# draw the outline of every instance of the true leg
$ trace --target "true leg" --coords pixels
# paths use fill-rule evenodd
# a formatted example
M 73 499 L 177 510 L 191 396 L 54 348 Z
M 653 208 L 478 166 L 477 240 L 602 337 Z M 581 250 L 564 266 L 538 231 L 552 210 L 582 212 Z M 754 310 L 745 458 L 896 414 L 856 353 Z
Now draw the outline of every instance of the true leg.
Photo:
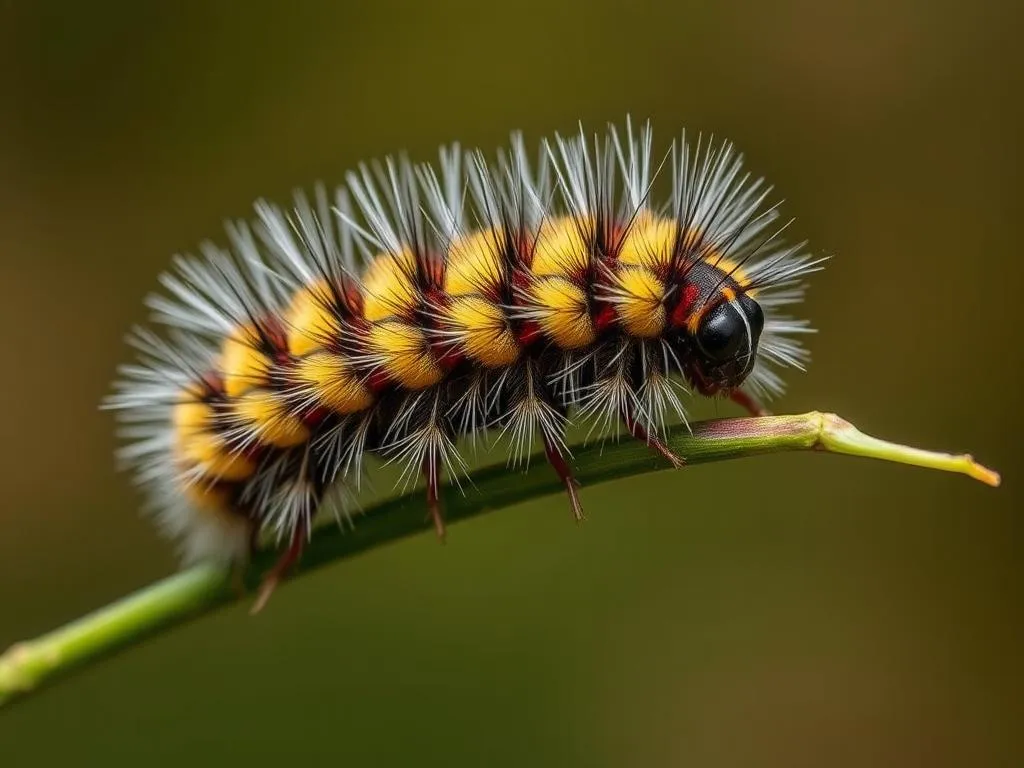
M 545 453 L 549 463 L 565 486 L 569 497 L 571 509 L 574 517 L 577 521 L 582 521 L 584 517 L 581 503 L 578 494 L 578 484 L 573 476 L 572 471 L 565 459 L 554 444 L 545 435 L 544 442 Z
M 729 396 L 732 401 L 746 410 L 751 415 L 756 417 L 765 416 L 770 416 L 771 412 L 765 408 L 763 404 L 753 395 L 741 389 L 737 388 L 732 391 Z
M 281 555 L 273 567 L 264 577 L 260 586 L 257 598 L 250 611 L 251 614 L 256 614 L 263 609 L 279 583 L 288 573 L 293 565 L 299 560 L 305 545 L 307 535 L 306 526 L 301 523 L 295 526 L 288 549 Z
M 433 522 L 437 536 L 443 543 L 446 538 L 446 528 L 440 500 L 440 483 L 438 469 L 435 461 L 430 457 L 424 460 L 423 471 L 426 481 L 426 491 L 428 512 Z
M 636 438 L 644 442 L 656 453 L 670 462 L 674 468 L 678 469 L 685 466 L 685 460 L 676 454 L 661 440 L 658 437 L 650 435 L 645 428 L 641 425 L 627 413 L 623 413 L 622 417 L 630 433 Z

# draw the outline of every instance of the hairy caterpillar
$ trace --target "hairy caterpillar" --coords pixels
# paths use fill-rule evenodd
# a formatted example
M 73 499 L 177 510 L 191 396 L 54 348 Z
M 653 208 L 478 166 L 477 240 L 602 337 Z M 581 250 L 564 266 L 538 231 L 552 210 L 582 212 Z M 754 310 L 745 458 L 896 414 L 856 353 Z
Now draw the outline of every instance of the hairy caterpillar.
M 808 357 L 798 338 L 812 329 L 783 312 L 803 299 L 803 278 L 822 264 L 801 245 L 784 245 L 777 205 L 765 206 L 771 189 L 744 171 L 741 158 L 728 143 L 679 141 L 656 159 L 649 124 L 635 132 L 627 120 L 624 133 L 611 126 L 605 135 L 554 136 L 531 161 L 520 135 L 493 159 L 455 145 L 442 150 L 437 168 L 400 158 L 359 166 L 333 194 L 318 186 L 312 200 L 298 192 L 291 210 L 257 201 L 254 220 L 229 223 L 230 250 L 206 242 L 199 257 L 179 255 L 148 303 L 157 331 L 137 327 L 129 337 L 138 359 L 124 368 L 106 407 L 117 411 L 126 443 L 120 455 L 146 489 L 159 526 L 180 544 L 185 560 L 243 561 L 263 533 L 289 545 L 264 582 L 263 598 L 300 554 L 315 514 L 326 505 L 347 512 L 342 496 L 356 489 L 367 452 L 399 464 L 406 483 L 425 478 L 427 507 L 440 536 L 445 532 L 438 492 L 443 473 L 455 483 L 465 468 L 455 441 L 493 430 L 508 439 L 511 465 L 520 464 L 538 439 L 565 486 L 574 516 L 582 515 L 563 434 L 570 419 L 587 419 L 602 436 L 622 425 L 680 467 L 660 438 L 668 418 L 687 418 L 681 397 L 689 386 L 702 396 L 728 396 L 756 414 L 760 399 L 782 392 L 779 369 L 802 366 Z M 651 202 L 656 178 L 668 176 L 666 204 Z

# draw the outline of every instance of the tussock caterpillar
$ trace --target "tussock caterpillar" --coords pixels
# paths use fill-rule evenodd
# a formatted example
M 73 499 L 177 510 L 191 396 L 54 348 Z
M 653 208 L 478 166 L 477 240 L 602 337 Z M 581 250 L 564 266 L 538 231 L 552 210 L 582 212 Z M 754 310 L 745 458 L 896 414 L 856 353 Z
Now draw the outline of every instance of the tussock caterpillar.
M 573 515 L 583 515 L 563 434 L 570 420 L 586 420 L 603 436 L 621 426 L 681 467 L 661 439 L 667 419 L 686 419 L 685 396 L 727 396 L 756 414 L 762 400 L 783 391 L 782 370 L 802 367 L 808 356 L 799 339 L 812 328 L 786 313 L 803 298 L 804 278 L 823 264 L 800 244 L 787 245 L 769 187 L 748 173 L 731 144 L 683 138 L 655 156 L 649 125 L 637 130 L 628 122 L 623 130 L 551 138 L 531 157 L 520 135 L 494 157 L 455 145 L 442 149 L 437 165 L 415 164 L 404 157 L 361 165 L 333 192 L 320 185 L 312 197 L 298 192 L 290 208 L 257 201 L 252 219 L 228 224 L 228 249 L 206 242 L 198 255 L 178 256 L 148 303 L 154 328 L 136 328 L 130 336 L 137 360 L 124 368 L 105 406 L 116 411 L 126 443 L 119 454 L 146 491 L 158 525 L 182 547 L 184 560 L 244 561 L 260 536 L 273 535 L 286 549 L 264 582 L 261 602 L 300 554 L 315 515 L 328 506 L 348 515 L 344 497 L 356 490 L 367 453 L 399 464 L 405 482 L 425 481 L 426 508 L 443 537 L 439 484 L 458 481 L 465 467 L 456 440 L 490 431 L 506 440 L 512 465 L 520 464 L 539 442 L 565 487 Z M 656 179 L 668 188 L 664 202 L 654 201 Z

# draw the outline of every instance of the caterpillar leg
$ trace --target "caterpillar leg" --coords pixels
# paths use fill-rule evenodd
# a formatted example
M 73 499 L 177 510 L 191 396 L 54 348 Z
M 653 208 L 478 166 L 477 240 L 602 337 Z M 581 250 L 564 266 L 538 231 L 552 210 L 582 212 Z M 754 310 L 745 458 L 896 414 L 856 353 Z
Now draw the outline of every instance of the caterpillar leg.
M 437 537 L 443 543 L 446 539 L 446 528 L 440 498 L 440 480 L 436 463 L 429 456 L 424 462 L 423 471 L 426 481 L 426 492 L 428 512 L 433 522 Z
M 282 554 L 272 568 L 263 578 L 255 601 L 250 611 L 251 616 L 259 613 L 266 605 L 279 583 L 287 574 L 301 556 L 307 537 L 306 525 L 300 523 L 295 526 L 288 549 Z
M 624 412 L 621 416 L 631 435 L 647 444 L 653 451 L 670 462 L 675 469 L 679 469 L 685 466 L 685 460 L 673 452 L 661 439 L 648 433 L 646 429 L 635 420 L 628 412 Z
M 730 400 L 743 408 L 752 416 L 758 417 L 772 415 L 755 396 L 741 389 L 737 388 L 732 391 L 729 396 Z
M 545 435 L 543 439 L 546 457 L 548 461 L 564 485 L 569 497 L 571 509 L 575 520 L 579 522 L 585 519 L 578 493 L 579 484 L 574 477 L 571 469 L 556 445 Z

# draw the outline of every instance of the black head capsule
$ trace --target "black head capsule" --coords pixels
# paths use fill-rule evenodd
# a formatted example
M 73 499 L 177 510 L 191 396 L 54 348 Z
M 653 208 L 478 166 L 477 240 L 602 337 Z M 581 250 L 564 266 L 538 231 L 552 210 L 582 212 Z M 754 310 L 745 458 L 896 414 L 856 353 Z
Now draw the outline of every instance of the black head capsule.
M 764 327 L 764 314 L 758 302 L 744 291 L 743 287 L 711 265 L 702 262 L 688 274 L 692 299 L 680 314 L 681 326 L 678 341 L 684 373 L 693 386 L 702 394 L 708 396 L 727 392 L 740 386 L 755 367 L 760 337 Z
M 698 382 L 710 384 L 717 391 L 738 387 L 752 370 L 756 361 L 757 347 L 764 324 L 764 315 L 758 303 L 747 295 L 741 294 L 732 299 L 721 302 L 703 315 L 694 334 L 694 356 L 700 376 Z

